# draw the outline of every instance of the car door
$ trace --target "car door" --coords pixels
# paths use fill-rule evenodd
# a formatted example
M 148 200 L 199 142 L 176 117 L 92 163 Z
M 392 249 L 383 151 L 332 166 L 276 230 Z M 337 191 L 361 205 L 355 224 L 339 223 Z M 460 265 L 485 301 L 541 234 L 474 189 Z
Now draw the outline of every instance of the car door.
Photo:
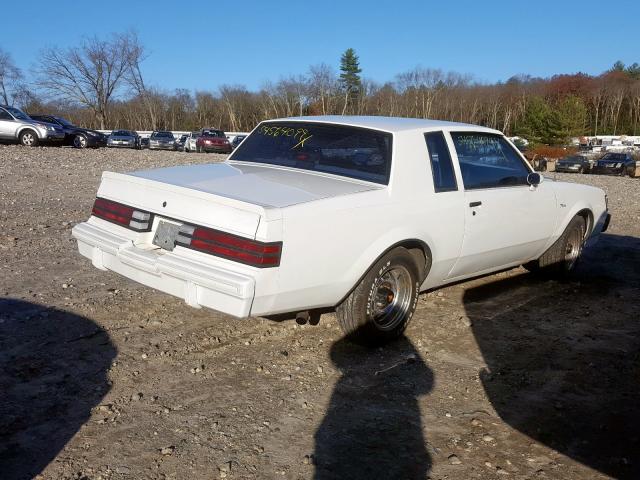
M 482 273 L 530 260 L 541 254 L 553 232 L 556 222 L 556 198 L 551 184 L 543 182 L 536 186 L 529 185 L 526 178 L 531 171 L 523 158 L 503 136 L 491 133 L 477 132 L 450 132 L 459 166 L 465 197 L 465 232 L 460 256 L 449 275 L 450 279 Z
M 7 111 L 0 107 L 0 138 L 14 138 L 17 124 L 11 115 Z

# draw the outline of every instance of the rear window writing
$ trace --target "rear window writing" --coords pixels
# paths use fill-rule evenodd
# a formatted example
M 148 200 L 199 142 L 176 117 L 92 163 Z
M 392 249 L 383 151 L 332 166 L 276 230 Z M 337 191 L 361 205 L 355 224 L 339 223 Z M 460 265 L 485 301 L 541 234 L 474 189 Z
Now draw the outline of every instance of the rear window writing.
M 253 133 L 244 139 L 232 155 L 229 160 L 244 161 L 276 165 L 333 174 L 381 184 L 388 184 L 391 165 L 391 157 L 392 135 L 385 132 L 355 127 L 306 122 L 269 122 L 259 125 Z

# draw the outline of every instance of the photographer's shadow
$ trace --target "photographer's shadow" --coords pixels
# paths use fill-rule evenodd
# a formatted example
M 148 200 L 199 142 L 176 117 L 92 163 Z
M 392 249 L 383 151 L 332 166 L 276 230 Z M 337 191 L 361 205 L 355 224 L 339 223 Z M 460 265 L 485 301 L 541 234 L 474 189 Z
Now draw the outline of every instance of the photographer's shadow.
M 61 451 L 72 437 L 90 417 L 92 408 L 98 405 L 109 389 L 107 373 L 117 352 L 107 333 L 91 320 L 68 312 L 24 301 L 0 298 L 0 477 L 4 480 L 30 479 L 40 473 Z
M 343 374 L 335 386 L 327 413 L 315 436 L 315 479 L 402 479 L 425 478 L 431 467 L 431 459 L 426 449 L 427 442 L 424 437 L 418 400 L 419 396 L 429 393 L 433 385 L 433 374 L 406 336 L 379 350 L 359 346 L 344 338 L 333 344 L 330 353 L 333 363 Z

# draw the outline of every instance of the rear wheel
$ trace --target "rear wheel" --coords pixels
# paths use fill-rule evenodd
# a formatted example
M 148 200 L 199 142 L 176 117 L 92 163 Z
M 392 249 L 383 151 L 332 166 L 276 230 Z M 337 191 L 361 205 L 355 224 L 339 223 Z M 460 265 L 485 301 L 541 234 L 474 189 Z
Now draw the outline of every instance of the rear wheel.
M 30 147 L 38 145 L 38 137 L 36 133 L 32 130 L 23 130 L 19 136 L 19 141 L 21 145 Z
M 558 277 L 566 277 L 574 271 L 582 252 L 586 234 L 586 226 L 585 219 L 580 216 L 576 216 L 570 222 L 564 232 L 556 242 L 538 259 L 524 265 L 529 271 L 547 274 Z
M 337 318 L 343 332 L 354 342 L 375 345 L 384 344 L 400 336 L 406 328 L 415 310 L 419 289 L 419 269 L 413 257 L 408 250 L 398 247 L 384 255 L 369 271 L 351 293 L 336 309 Z

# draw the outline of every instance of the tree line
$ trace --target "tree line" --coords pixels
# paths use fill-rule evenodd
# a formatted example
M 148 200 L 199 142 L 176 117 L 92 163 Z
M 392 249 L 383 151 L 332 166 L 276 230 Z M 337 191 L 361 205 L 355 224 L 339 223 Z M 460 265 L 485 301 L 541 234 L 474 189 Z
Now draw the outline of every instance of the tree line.
M 132 31 L 105 38 L 91 38 L 72 48 L 48 48 L 41 52 L 31 82 L 27 82 L 8 54 L 0 48 L 0 101 L 18 106 L 31 113 L 57 113 L 80 125 L 95 128 L 123 128 L 137 130 L 193 130 L 204 127 L 214 127 L 229 131 L 248 131 L 264 119 L 304 115 L 377 115 L 440 119 L 478 124 L 504 131 L 508 135 L 519 135 L 536 144 L 560 145 L 577 136 L 613 134 L 640 135 L 640 67 L 637 63 L 627 66 L 618 61 L 601 75 L 559 74 L 545 79 L 520 74 L 502 82 L 490 84 L 477 82 L 471 75 L 420 67 L 395 75 L 393 81 L 379 83 L 363 77 L 358 57 L 353 49 L 346 49 L 340 60 L 339 73 L 329 64 L 310 65 L 307 72 L 267 82 L 258 91 L 251 91 L 242 85 L 222 85 L 215 91 L 163 90 L 149 85 L 143 74 L 142 64 L 147 57 L 146 50 Z

